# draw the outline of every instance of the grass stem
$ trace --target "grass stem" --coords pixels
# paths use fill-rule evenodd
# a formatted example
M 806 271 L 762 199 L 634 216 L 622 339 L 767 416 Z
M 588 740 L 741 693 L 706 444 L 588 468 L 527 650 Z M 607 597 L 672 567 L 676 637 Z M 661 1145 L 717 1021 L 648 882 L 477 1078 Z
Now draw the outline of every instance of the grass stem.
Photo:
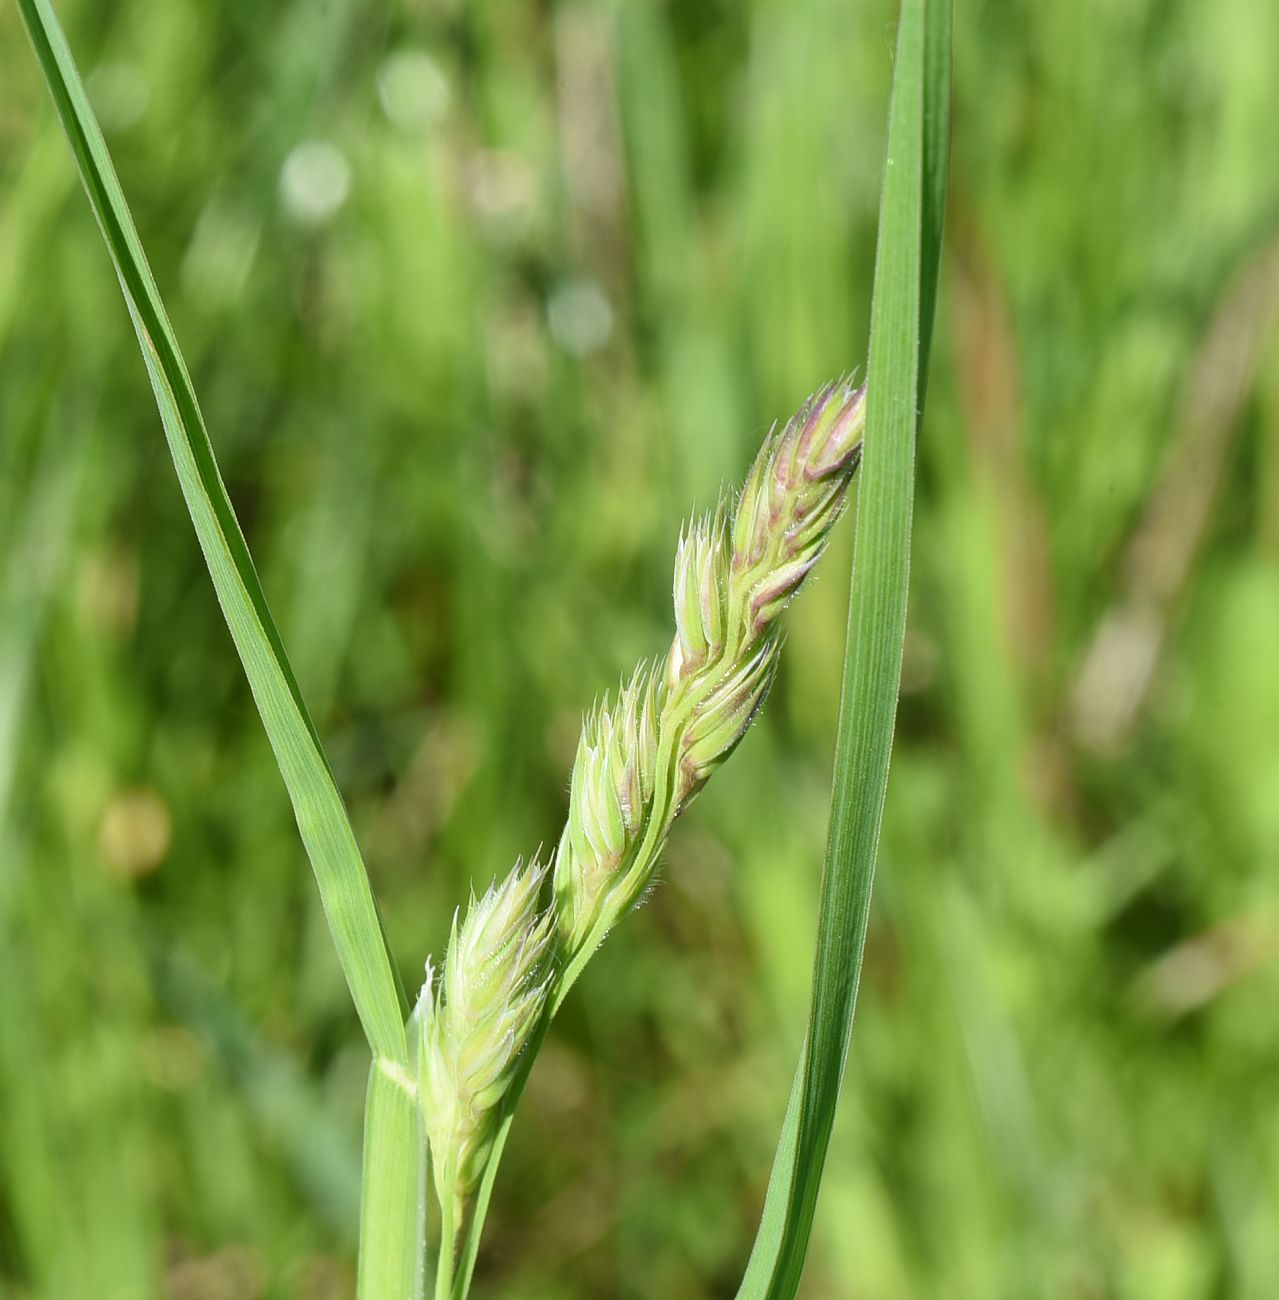
M 440 1243 L 434 1293 L 435 1300 L 450 1300 L 453 1292 L 458 1228 L 455 1196 L 449 1195 L 442 1198 Z M 453 1172 L 450 1167 L 445 1183 L 451 1187 L 453 1181 Z

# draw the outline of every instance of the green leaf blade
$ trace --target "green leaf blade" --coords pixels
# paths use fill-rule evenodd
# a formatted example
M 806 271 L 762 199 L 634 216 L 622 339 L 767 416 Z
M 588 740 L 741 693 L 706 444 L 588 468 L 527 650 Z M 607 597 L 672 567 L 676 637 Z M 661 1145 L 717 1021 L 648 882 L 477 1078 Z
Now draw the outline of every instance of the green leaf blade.
M 311 860 L 334 941 L 361 1023 L 376 1055 L 406 1060 L 404 1021 L 408 1004 L 387 947 L 378 910 L 343 803 L 289 662 L 219 472 L 196 396 L 103 138 L 65 38 L 48 0 L 18 0 L 19 7 L 118 277 L 140 345 L 184 497 L 229 630 L 239 654 L 292 803 L 301 834 Z
M 847 1055 L 865 939 L 896 715 L 907 609 L 916 430 L 922 405 L 939 263 L 948 156 L 950 0 L 903 0 L 900 14 L 876 257 L 867 381 L 868 405 L 832 797 L 809 1021 L 754 1247 L 738 1294 L 739 1300 L 790 1300 L 798 1291 Z

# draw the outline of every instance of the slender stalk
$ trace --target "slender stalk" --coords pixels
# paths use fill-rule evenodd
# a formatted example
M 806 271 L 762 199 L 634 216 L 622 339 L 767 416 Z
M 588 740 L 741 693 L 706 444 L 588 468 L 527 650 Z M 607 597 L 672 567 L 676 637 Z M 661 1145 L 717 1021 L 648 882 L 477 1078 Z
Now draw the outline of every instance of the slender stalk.
M 444 1197 L 441 1206 L 441 1232 L 434 1293 L 435 1300 L 450 1300 L 453 1290 L 457 1245 L 458 1227 L 456 1197 Z M 450 1160 L 446 1166 L 445 1181 L 450 1186 L 456 1177 L 455 1162 Z

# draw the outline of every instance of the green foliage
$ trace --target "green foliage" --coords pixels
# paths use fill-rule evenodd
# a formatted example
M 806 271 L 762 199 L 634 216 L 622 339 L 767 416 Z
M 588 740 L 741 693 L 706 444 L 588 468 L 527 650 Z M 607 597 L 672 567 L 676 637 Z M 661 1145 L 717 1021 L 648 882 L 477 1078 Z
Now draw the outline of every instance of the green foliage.
M 747 463 L 765 421 L 865 353 L 895 7 L 888 0 L 664 4 L 216 5 L 65 2 L 65 20 L 200 394 L 225 478 L 366 857 L 401 969 L 444 947 L 454 902 L 561 828 L 581 706 L 669 635 L 671 541 L 691 500 L 706 508 Z M 1279 372 L 1271 333 L 1232 416 L 1210 422 L 1224 474 L 1164 615 L 1161 662 L 1123 744 L 1104 752 L 1075 739 L 1079 675 L 1101 624 L 1133 598 L 1128 553 L 1203 384 L 1199 348 L 1279 213 L 1272 6 L 1016 2 L 959 8 L 953 185 L 919 478 L 904 685 L 856 1029 L 801 1295 L 874 1298 L 1104 1293 L 1133 1298 L 1268 1297 L 1279 1269 L 1272 917 L 1279 695 L 1273 672 L 1279 585 Z M 350 1208 L 368 1059 L 294 825 L 160 444 L 144 368 L 16 13 L 0 13 L 0 786 L 0 1296 L 346 1296 L 355 1285 Z M 530 1080 L 491 1207 L 475 1297 L 728 1295 L 739 1282 L 805 1021 L 847 599 L 852 520 L 835 535 L 826 573 L 797 603 L 771 708 L 674 833 L 664 880 L 577 985 Z M 156 948 L 200 974 L 244 1034 L 176 987 Z M 296 1088 L 327 1118 L 306 1145 L 278 1116 Z M 247 1053 L 277 1065 L 253 1092 Z M 1184 497 L 1159 511 L 1186 535 Z

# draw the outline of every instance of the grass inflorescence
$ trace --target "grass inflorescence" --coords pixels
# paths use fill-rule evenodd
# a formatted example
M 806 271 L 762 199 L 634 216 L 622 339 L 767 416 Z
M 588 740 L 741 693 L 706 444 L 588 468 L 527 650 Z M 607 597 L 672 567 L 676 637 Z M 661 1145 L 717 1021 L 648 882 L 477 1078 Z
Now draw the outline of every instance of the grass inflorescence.
M 778 618 L 816 564 L 845 505 L 861 453 L 867 390 L 840 379 L 815 393 L 792 419 L 766 437 L 739 497 L 689 525 L 678 539 L 673 586 L 676 633 L 664 662 L 640 666 L 614 697 L 599 700 L 586 717 L 571 777 L 568 818 L 554 855 L 552 903 L 541 911 L 537 898 L 547 868 L 520 863 L 455 921 L 440 979 L 430 964 L 416 1014 L 422 1037 L 420 1091 L 442 1221 L 441 1274 L 451 1279 L 456 1233 L 492 1150 L 502 1109 L 539 1020 L 552 1015 L 601 942 L 650 887 L 673 822 L 740 742 L 763 703 L 776 672 L 782 644 Z

